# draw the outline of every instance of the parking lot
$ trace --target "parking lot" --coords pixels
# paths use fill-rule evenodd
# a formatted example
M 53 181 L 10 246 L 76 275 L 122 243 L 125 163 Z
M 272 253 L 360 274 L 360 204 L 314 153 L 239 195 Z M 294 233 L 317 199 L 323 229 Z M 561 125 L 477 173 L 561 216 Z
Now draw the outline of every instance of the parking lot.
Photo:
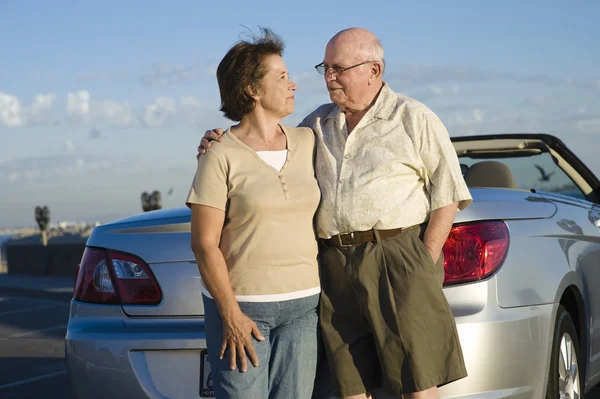
M 31 398 L 62 399 L 72 398 L 69 387 L 64 358 L 64 340 L 67 324 L 69 308 L 67 300 L 51 300 L 42 298 L 0 295 L 0 399 L 27 399 Z

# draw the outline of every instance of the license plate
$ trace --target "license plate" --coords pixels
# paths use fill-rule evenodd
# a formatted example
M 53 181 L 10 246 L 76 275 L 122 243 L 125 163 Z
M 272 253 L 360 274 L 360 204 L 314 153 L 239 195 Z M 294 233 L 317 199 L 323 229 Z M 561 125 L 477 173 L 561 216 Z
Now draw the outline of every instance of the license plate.
M 205 350 L 201 351 L 200 374 L 200 379 L 199 396 L 205 398 L 214 398 L 215 394 L 212 376 L 211 367 L 208 357 L 208 352 Z

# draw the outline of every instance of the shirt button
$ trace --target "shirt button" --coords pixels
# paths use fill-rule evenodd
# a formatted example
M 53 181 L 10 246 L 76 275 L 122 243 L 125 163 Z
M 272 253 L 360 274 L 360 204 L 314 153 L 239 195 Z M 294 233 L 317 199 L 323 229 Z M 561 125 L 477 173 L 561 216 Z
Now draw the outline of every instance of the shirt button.
M 342 184 L 346 181 L 344 179 L 340 179 L 339 182 L 341 184 Z
M 345 154 L 347 155 L 344 155 L 344 159 L 350 159 L 350 155 L 349 154 Z

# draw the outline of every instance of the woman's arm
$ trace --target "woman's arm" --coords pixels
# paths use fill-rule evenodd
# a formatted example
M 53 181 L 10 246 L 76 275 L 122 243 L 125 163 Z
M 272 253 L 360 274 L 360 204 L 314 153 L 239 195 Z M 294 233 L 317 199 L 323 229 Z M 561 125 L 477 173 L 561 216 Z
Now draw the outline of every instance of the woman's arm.
M 191 204 L 191 246 L 195 256 L 200 274 L 205 285 L 215 302 L 223 321 L 223 342 L 220 357 L 222 359 L 227 348 L 229 348 L 230 366 L 232 370 L 236 369 L 236 357 L 239 357 L 242 372 L 247 371 L 246 354 L 256 368 L 259 364 L 258 359 L 255 352 L 250 335 L 254 336 L 258 340 L 263 341 L 264 339 L 255 322 L 242 313 L 232 289 L 225 260 L 219 246 L 225 215 L 223 210 L 203 205 Z

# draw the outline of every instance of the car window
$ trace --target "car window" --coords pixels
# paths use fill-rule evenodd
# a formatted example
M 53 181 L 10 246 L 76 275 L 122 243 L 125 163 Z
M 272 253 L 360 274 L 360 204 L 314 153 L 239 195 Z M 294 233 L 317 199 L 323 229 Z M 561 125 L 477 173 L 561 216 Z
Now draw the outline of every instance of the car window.
M 526 157 L 519 157 L 493 158 L 487 157 L 483 159 L 466 156 L 460 156 L 459 158 L 464 175 L 472 165 L 479 162 L 486 161 L 495 161 L 503 163 L 508 167 L 513 176 L 516 188 L 528 190 L 534 189 L 566 195 L 582 199 L 585 199 L 585 195 L 575 184 L 571 179 L 559 166 L 555 164 L 551 156 L 547 151 L 538 155 L 534 155 Z

